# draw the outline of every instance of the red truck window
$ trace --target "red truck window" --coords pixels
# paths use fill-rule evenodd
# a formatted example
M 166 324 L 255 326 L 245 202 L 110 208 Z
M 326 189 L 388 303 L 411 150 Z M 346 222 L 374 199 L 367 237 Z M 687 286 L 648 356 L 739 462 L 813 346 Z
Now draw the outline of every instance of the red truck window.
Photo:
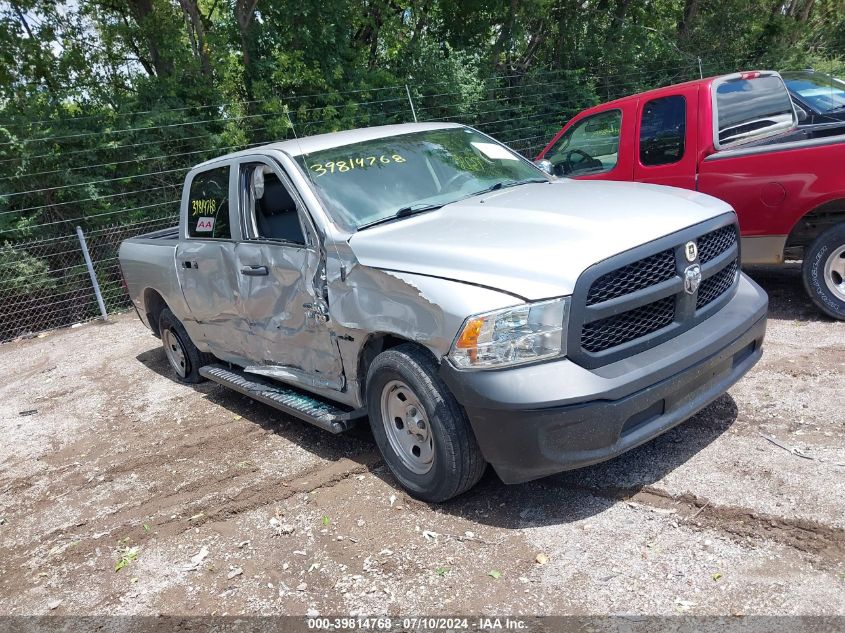
M 643 108 L 640 129 L 640 161 L 642 165 L 647 166 L 667 165 L 680 161 L 684 154 L 686 130 L 686 101 L 683 95 L 673 95 L 650 100 Z
M 782 80 L 776 74 L 726 79 L 716 86 L 715 102 L 716 110 L 714 118 L 717 149 L 743 142 L 748 142 L 790 129 L 793 125 L 794 114 L 791 100 Z
M 551 161 L 555 175 L 581 175 L 602 173 L 611 171 L 617 165 L 622 115 L 622 111 L 617 109 L 596 114 L 586 118 L 574 125 L 555 143 L 545 157 Z
M 229 220 L 229 166 L 209 170 L 195 175 L 191 183 L 188 204 L 188 236 L 194 238 L 231 239 Z

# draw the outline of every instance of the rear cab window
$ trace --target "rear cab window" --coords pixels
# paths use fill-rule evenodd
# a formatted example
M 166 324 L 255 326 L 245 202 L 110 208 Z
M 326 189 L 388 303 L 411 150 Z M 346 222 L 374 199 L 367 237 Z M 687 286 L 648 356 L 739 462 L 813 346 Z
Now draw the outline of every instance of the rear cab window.
M 192 238 L 219 239 L 231 239 L 229 216 L 229 166 L 212 169 L 196 174 L 191 182 L 188 202 L 187 217 L 187 228 L 188 236 Z
M 719 81 L 715 86 L 714 105 L 714 143 L 718 150 L 764 138 L 791 129 L 795 123 L 792 103 L 785 85 L 778 75 L 756 75 L 751 77 L 734 77 Z

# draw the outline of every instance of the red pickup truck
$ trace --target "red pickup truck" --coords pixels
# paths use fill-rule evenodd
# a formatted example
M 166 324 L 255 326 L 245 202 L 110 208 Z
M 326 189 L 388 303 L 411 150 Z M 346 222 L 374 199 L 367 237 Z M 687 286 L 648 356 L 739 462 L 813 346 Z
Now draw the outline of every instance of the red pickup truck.
M 537 163 L 556 175 L 580 178 L 638 181 L 679 187 L 710 194 L 733 205 L 741 225 L 743 263 L 781 263 L 786 259 L 803 259 L 803 277 L 806 290 L 815 304 L 829 316 L 845 320 L 845 137 L 828 128 L 798 127 L 798 117 L 781 76 L 774 71 L 755 71 L 703 79 L 633 95 L 585 110 L 569 121 L 537 157 Z

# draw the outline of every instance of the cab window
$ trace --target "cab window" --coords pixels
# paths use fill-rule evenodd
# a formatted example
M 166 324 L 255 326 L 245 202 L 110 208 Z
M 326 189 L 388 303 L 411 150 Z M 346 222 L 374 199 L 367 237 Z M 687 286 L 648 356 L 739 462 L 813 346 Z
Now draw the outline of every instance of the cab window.
M 551 161 L 555 174 L 567 176 L 604 173 L 611 170 L 617 165 L 621 125 L 622 111 L 617 109 L 590 116 L 577 123 L 564 134 L 551 149 L 546 158 Z
M 681 160 L 684 154 L 686 129 L 686 101 L 683 95 L 673 95 L 651 100 L 645 104 L 642 113 L 640 131 L 640 163 L 645 166 L 655 166 L 672 164 Z
M 231 235 L 229 219 L 229 167 L 225 166 L 208 170 L 195 175 L 190 186 L 188 205 L 188 235 L 192 238 L 231 239 Z
M 246 220 L 248 224 L 248 234 L 256 239 L 280 241 L 298 245 L 306 245 L 306 235 L 302 226 L 296 202 L 284 182 L 280 180 L 276 173 L 266 165 L 254 164 L 245 166 L 241 171 L 246 195 Z

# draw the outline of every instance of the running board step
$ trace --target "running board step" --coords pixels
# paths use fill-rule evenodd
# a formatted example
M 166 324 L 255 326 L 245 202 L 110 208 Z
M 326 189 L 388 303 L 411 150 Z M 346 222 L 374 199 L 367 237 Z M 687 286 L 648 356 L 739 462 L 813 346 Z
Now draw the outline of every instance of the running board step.
M 334 434 L 343 432 L 354 426 L 357 419 L 366 416 L 366 409 L 348 409 L 301 390 L 267 379 L 219 364 L 203 366 L 199 371 L 200 375 L 231 389 L 300 419 L 311 423 Z

